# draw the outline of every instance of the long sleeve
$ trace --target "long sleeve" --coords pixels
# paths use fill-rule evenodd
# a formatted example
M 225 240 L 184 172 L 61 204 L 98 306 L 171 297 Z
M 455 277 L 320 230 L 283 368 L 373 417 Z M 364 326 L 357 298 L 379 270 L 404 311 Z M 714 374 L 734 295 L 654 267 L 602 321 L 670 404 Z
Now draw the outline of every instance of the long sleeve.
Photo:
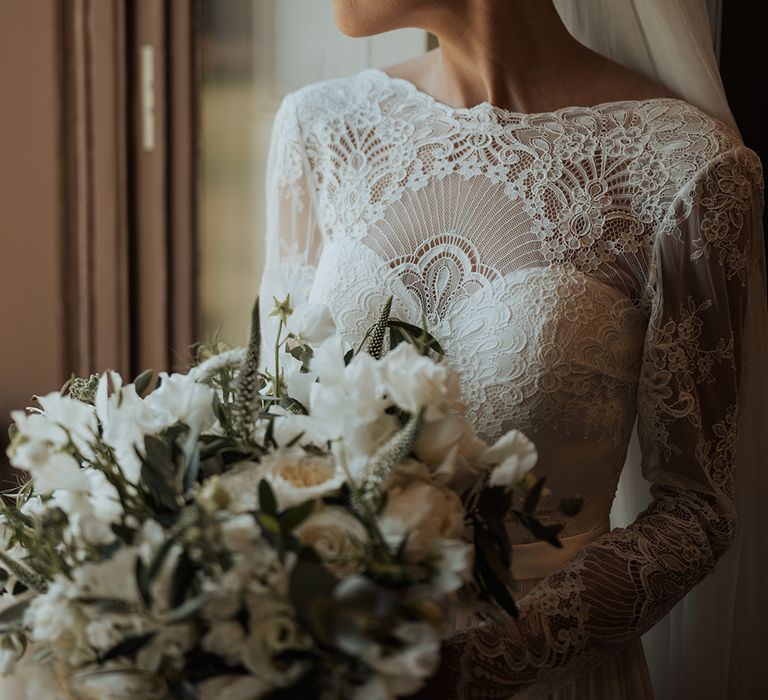
M 307 155 L 296 103 L 296 93 L 291 93 L 284 98 L 276 114 L 272 129 L 266 172 L 266 240 L 265 271 L 282 262 L 312 266 L 316 264 L 322 245 L 322 236 L 318 222 L 311 167 Z
M 735 450 L 740 403 L 743 356 L 742 330 L 747 307 L 749 282 L 760 264 L 759 223 L 762 179 L 759 162 L 750 150 L 739 146 L 718 156 L 694 175 L 673 202 L 655 238 L 648 286 L 651 302 L 637 393 L 638 424 L 644 476 L 651 482 L 652 502 L 629 527 L 615 529 L 595 540 L 520 600 L 521 618 L 500 623 L 484 623 L 453 635 L 445 644 L 438 684 L 452 698 L 509 698 L 525 688 L 545 692 L 597 666 L 649 629 L 711 571 L 733 540 L 736 524 L 734 489 Z

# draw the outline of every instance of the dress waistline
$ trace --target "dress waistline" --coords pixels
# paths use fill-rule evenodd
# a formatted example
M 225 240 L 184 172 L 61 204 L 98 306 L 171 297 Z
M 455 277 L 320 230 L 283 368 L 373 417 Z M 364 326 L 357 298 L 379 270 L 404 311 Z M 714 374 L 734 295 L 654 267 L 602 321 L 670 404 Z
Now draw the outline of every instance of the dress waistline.
M 572 558 L 583 547 L 598 537 L 610 531 L 610 523 L 606 523 L 598 528 L 568 537 L 561 537 L 562 548 L 557 548 L 546 542 L 541 541 L 530 543 L 516 544 L 512 546 L 512 573 L 515 580 L 537 579 L 546 577 L 560 568 Z

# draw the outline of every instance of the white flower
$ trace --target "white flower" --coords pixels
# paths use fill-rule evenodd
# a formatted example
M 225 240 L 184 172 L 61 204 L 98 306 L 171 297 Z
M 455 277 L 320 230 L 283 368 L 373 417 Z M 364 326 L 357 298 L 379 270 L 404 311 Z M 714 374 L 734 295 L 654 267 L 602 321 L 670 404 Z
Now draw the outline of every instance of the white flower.
M 92 454 L 90 447 L 98 433 L 97 421 L 94 407 L 89 404 L 79 401 L 68 396 L 63 396 L 58 392 L 53 392 L 37 398 L 47 418 L 65 429 L 78 451 L 87 458 Z
M 201 645 L 203 650 L 221 656 L 231 665 L 237 665 L 241 660 L 241 649 L 245 640 L 245 632 L 241 624 L 234 620 L 225 620 L 213 624 L 202 640 Z
M 296 622 L 293 609 L 288 604 L 267 595 L 248 596 L 249 634 L 242 648 L 243 663 L 248 670 L 274 684 L 283 685 L 295 679 L 303 668 L 298 663 L 279 670 L 272 662 L 273 656 L 289 649 L 307 647 L 307 642 Z
M 336 332 L 336 325 L 328 307 L 324 304 L 305 302 L 301 302 L 296 305 L 286 325 L 288 331 L 309 344 L 321 343 Z
M 464 415 L 451 413 L 438 420 L 425 423 L 422 427 L 412 448 L 413 453 L 420 461 L 429 466 L 434 479 L 459 491 L 471 485 L 480 474 L 479 455 L 487 447 L 475 434 L 472 424 Z
M 232 552 L 248 552 L 259 538 L 261 533 L 260 529 L 254 517 L 249 514 L 243 514 L 227 520 L 221 525 L 222 539 L 225 546 Z
M 141 472 L 141 461 L 137 453 L 144 454 L 144 440 L 147 435 L 157 434 L 179 422 L 189 427 L 190 432 L 185 452 L 189 452 L 198 433 L 213 423 L 213 412 L 212 405 L 214 392 L 211 387 L 197 382 L 188 375 L 160 373 L 161 385 L 144 400 L 138 395 L 133 384 L 123 386 L 121 376 L 114 372 L 107 372 L 100 379 L 96 395 L 96 413 L 103 426 L 103 441 L 112 448 L 127 480 L 132 483 L 138 483 Z
M 106 372 L 100 379 L 97 389 L 95 404 L 98 417 L 103 427 L 103 441 L 113 449 L 117 460 L 126 479 L 132 483 L 138 483 L 141 471 L 141 461 L 136 453 L 136 449 L 143 453 L 145 435 L 160 433 L 167 425 L 166 416 L 159 414 L 137 394 L 134 385 L 122 386 L 122 379 L 117 372 Z
M 198 688 L 201 700 L 259 700 L 269 691 L 273 689 L 274 685 L 269 684 L 263 679 L 248 675 L 232 675 L 228 676 L 218 676 L 202 682 Z
M 488 448 L 482 453 L 480 458 L 482 463 L 492 468 L 489 483 L 493 486 L 499 486 L 512 487 L 518 484 L 535 465 L 538 459 L 538 455 L 534 444 L 521 432 L 517 430 L 511 430 L 504 435 L 492 446 Z
M 145 700 L 163 700 L 168 697 L 166 684 L 160 677 L 133 668 L 124 670 L 118 668 L 104 670 L 100 669 L 94 672 L 86 671 L 75 674 L 72 678 L 72 684 L 78 698 L 85 700 L 127 700 L 135 698 Z
M 374 669 L 383 688 L 375 682 L 369 687 L 367 695 L 357 694 L 356 698 L 372 698 L 377 696 L 370 691 L 387 692 L 377 697 L 388 698 L 413 693 L 423 685 L 424 680 L 434 673 L 439 662 L 440 638 L 436 630 L 426 623 L 414 622 L 402 622 L 394 631 L 394 635 L 404 643 L 404 648 L 393 652 L 386 651 L 379 645 L 372 646 L 363 653 L 363 660 Z
M 426 420 L 431 421 L 442 417 L 448 409 L 458 401 L 459 392 L 458 375 L 444 363 L 438 363 L 427 357 L 420 354 L 412 344 L 403 342 L 381 359 L 382 368 L 382 378 L 388 395 L 397 406 L 412 413 L 417 412 L 422 406 L 426 407 Z
M 56 490 L 51 501 L 51 505 L 61 508 L 68 516 L 70 530 L 75 537 L 91 544 L 107 544 L 113 541 L 115 537 L 110 525 L 120 521 L 122 514 L 122 508 L 117 491 L 100 470 L 91 468 L 80 471 L 85 481 L 85 489 Z
M 188 375 L 160 373 L 160 386 L 146 397 L 146 404 L 153 408 L 162 418 L 163 426 L 168 427 L 179 422 L 189 427 L 191 435 L 196 436 L 203 430 L 211 426 L 214 418 L 213 409 L 214 390 L 208 386 L 197 382 Z
M 449 489 L 422 479 L 403 478 L 396 471 L 388 492 L 388 499 L 384 510 L 379 519 L 381 531 L 390 543 L 396 546 L 407 533 L 406 553 L 410 558 L 418 559 L 435 550 L 438 539 L 459 539 L 463 531 L 464 510 L 460 499 L 457 494 Z
M 74 596 L 73 586 L 61 576 L 53 581 L 46 592 L 33 598 L 25 613 L 24 623 L 30 628 L 32 640 L 45 645 L 57 657 L 72 667 L 94 660 L 94 653 L 88 641 L 85 629 L 86 619 L 70 598 Z
M 273 452 L 263 458 L 260 471 L 270 484 L 275 493 L 279 507 L 283 509 L 312 499 L 321 497 L 337 491 L 345 481 L 343 470 L 338 466 L 332 456 L 319 456 L 309 455 L 300 449 L 291 448 Z
M 192 623 L 179 623 L 159 627 L 158 634 L 139 650 L 136 657 L 136 664 L 138 668 L 148 671 L 154 674 L 164 665 L 170 665 L 180 670 L 183 666 L 185 653 L 196 646 L 198 641 L 198 635 Z
M 362 543 L 367 540 L 367 533 L 360 521 L 344 509 L 332 506 L 327 506 L 314 513 L 294 531 L 303 544 L 313 547 L 328 564 L 329 568 L 340 578 L 359 571 L 360 564 L 352 559 Z
M 19 446 L 16 451 L 15 466 L 29 470 L 33 476 L 36 491 L 44 495 L 49 494 L 58 489 L 77 491 L 87 491 L 89 487 L 89 480 L 75 458 L 66 452 L 51 452 L 40 443 L 30 442 Z
M 473 562 L 473 548 L 467 541 L 456 539 L 443 539 L 437 540 L 435 548 L 439 554 L 440 560 L 437 574 L 430 583 L 430 589 L 439 596 L 457 590 L 471 577 Z

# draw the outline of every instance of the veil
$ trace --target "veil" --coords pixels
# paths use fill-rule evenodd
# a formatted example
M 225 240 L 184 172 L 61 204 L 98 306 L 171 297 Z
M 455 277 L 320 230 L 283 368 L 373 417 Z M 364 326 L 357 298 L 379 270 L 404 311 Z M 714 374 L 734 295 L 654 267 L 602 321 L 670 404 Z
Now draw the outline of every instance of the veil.
M 762 501 L 768 497 L 768 427 L 766 417 L 768 390 L 768 301 L 766 297 L 765 247 L 762 232 L 762 202 L 754 201 L 753 249 L 758 273 L 752 275 L 744 329 L 744 363 L 736 450 L 735 483 L 738 522 L 736 540 L 711 574 L 674 607 L 672 611 L 642 638 L 657 699 L 666 700 L 692 696 L 706 699 L 762 697 L 768 685 L 768 665 L 765 659 L 764 636 L 768 627 L 768 596 L 761 588 L 768 579 L 768 504 Z M 555 4 L 570 33 L 581 43 L 656 82 L 737 131 L 721 81 L 706 0 L 555 0 Z M 629 524 L 649 501 L 648 487 L 640 472 L 640 450 L 635 431 L 611 515 L 613 526 Z

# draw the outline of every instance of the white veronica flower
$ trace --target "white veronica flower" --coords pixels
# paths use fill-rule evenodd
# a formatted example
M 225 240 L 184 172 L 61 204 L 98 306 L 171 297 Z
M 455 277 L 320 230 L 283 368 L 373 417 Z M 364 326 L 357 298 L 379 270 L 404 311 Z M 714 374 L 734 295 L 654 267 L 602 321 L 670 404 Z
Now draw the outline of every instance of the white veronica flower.
M 493 486 L 515 487 L 535 465 L 538 459 L 538 455 L 534 444 L 519 430 L 511 430 L 504 435 L 492 446 L 488 448 L 481 454 L 480 459 L 483 464 L 492 468 L 489 483 Z
M 382 378 L 388 395 L 397 406 L 412 413 L 417 412 L 421 406 L 426 407 L 426 420 L 430 421 L 443 417 L 447 411 L 457 403 L 459 395 L 458 375 L 444 363 L 438 363 L 420 354 L 412 344 L 404 342 L 382 357 Z

